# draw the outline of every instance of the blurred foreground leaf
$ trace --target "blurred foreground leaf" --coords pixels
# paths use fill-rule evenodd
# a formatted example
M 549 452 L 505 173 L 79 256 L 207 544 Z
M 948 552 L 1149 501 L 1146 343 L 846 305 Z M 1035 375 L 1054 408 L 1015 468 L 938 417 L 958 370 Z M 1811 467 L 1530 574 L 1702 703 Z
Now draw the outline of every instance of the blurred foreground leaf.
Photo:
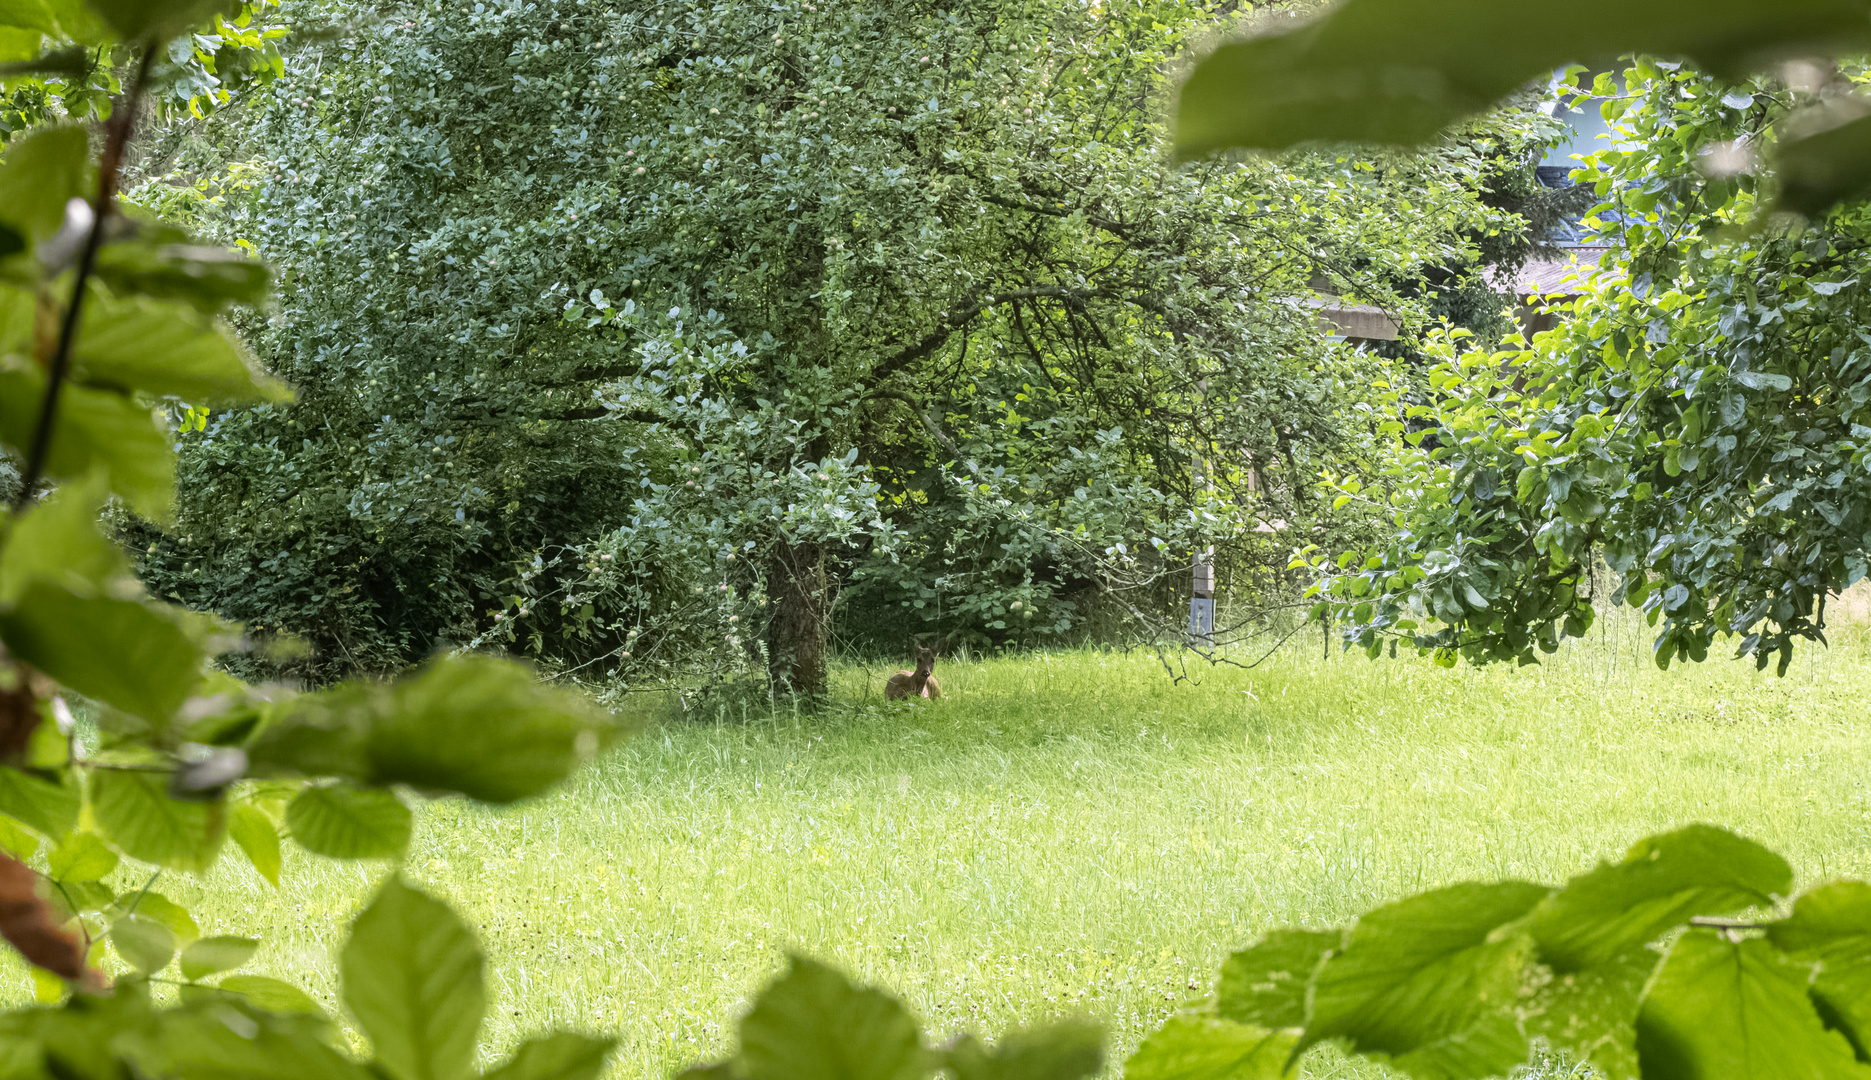
M 616 724 L 578 693 L 542 683 L 524 665 L 485 656 L 437 660 L 415 675 L 388 686 L 361 683 L 302 698 L 260 732 L 248 750 L 256 769 L 287 775 L 337 775 L 374 787 L 403 783 L 422 790 L 458 792 L 483 801 L 505 803 L 541 793 L 593 756 L 619 732 Z
M 793 955 L 787 970 L 760 993 L 740 1025 L 739 1068 L 753 1080 L 921 1080 L 933 1071 L 934 1061 L 922 1044 L 918 1026 L 903 1005 L 886 992 L 854 984 L 840 972 L 805 957 Z
M 1863 0 L 1789 0 L 1769 5 L 1752 0 L 1578 0 L 1570 4 L 1501 3 L 1496 0 L 1347 0 L 1304 22 L 1275 18 L 1273 31 L 1220 47 L 1198 65 L 1182 90 L 1178 108 L 1177 151 L 1191 156 L 1226 147 L 1280 149 L 1311 140 L 1404 144 L 1425 142 L 1449 124 L 1570 63 L 1589 63 L 1631 53 L 1687 58 L 1717 73 L 1733 73 L 1790 56 L 1838 54 L 1871 47 L 1871 4 Z
M 357 919 L 340 958 L 344 1002 L 388 1072 L 399 1080 L 456 1080 L 466 1074 L 473 1057 L 485 1007 L 482 953 L 471 931 L 447 905 L 391 877 Z
M 286 821 L 294 839 L 312 853 L 340 859 L 387 858 L 399 856 L 408 848 L 413 820 L 409 808 L 390 790 L 359 788 L 344 784 L 310 787 L 294 798 L 287 808 Z
M 1212 1017 L 1177 1016 L 1147 1038 L 1124 1065 L 1123 1080 L 1280 1080 L 1294 1074 L 1287 1068 L 1300 1036 L 1296 1030 L 1272 1031 L 1265 1028 Z
M 556 1032 L 526 1040 L 502 1063 L 484 1075 L 483 1080 L 597 1080 L 616 1041 L 564 1032 Z
M 1637 1025 L 1637 1046 L 1644 1076 L 1705 1080 L 1773 1080 L 1820 1077 L 1871 1079 L 1871 1069 L 1858 1063 L 1843 1035 L 1825 1030 L 1806 993 L 1811 966 L 1786 959 L 1765 940 L 1728 941 L 1717 931 L 1691 928 L 1678 939 L 1647 993 Z
M 90 804 L 101 829 L 123 852 L 146 862 L 196 872 L 205 871 L 213 862 L 223 837 L 223 807 L 217 803 L 174 800 L 168 797 L 166 775 L 123 769 L 98 769 L 90 777 Z
M 1811 992 L 1829 1026 L 1842 1031 L 1851 1041 L 1861 1059 L 1871 1060 L 1871 884 L 1846 880 L 1817 888 L 1800 897 L 1790 917 L 1772 925 L 1767 939 L 1791 957 L 1821 963 Z

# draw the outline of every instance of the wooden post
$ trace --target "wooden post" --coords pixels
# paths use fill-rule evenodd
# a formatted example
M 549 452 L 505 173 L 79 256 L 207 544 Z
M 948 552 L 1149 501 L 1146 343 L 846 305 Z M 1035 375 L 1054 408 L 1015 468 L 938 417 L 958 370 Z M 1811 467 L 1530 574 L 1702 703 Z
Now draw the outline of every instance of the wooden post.
M 1212 646 L 1215 614 L 1213 548 L 1209 546 L 1196 554 L 1193 573 L 1193 595 L 1191 603 L 1189 633 L 1195 643 L 1204 646 Z
M 1192 592 L 1189 623 L 1189 635 L 1195 645 L 1211 648 L 1214 643 L 1215 603 L 1214 547 L 1210 545 L 1197 550 L 1194 558 Z M 1192 459 L 1193 487 L 1196 492 L 1205 492 L 1208 488 L 1205 457 L 1196 454 Z M 1197 383 L 1198 389 L 1205 396 L 1207 386 L 1205 378 Z

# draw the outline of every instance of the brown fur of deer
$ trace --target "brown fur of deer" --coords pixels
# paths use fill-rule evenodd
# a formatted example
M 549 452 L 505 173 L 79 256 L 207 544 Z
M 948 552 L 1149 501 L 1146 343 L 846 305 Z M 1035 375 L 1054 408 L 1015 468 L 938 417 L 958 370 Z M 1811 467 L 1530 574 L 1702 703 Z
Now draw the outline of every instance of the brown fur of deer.
M 884 692 L 887 700 L 899 700 L 911 697 L 934 699 L 943 697 L 938 682 L 932 675 L 935 658 L 933 649 L 916 645 L 916 666 L 914 670 L 900 670 L 888 680 Z

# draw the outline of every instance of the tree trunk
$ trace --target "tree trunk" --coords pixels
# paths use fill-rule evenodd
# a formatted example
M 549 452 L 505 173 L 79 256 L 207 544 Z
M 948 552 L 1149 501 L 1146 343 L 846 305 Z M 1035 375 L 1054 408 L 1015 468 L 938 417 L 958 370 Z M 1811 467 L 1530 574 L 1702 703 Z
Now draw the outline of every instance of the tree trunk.
M 776 692 L 795 693 L 811 698 L 821 697 L 826 691 L 826 653 L 830 630 L 831 598 L 824 551 L 816 542 L 795 543 L 782 539 L 774 550 L 770 566 L 769 588 L 775 608 L 768 634 L 770 680 Z

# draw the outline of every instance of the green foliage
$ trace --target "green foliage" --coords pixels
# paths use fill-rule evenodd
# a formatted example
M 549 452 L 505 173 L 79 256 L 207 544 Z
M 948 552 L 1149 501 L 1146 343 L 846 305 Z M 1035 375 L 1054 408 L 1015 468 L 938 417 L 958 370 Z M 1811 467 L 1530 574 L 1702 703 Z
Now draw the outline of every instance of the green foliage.
M 284 72 L 278 44 L 288 31 L 284 25 L 269 25 L 279 0 L 212 0 L 167 4 L 127 0 L 102 0 L 95 5 L 73 0 L 12 0 L 0 5 L 0 145 L 56 118 L 79 122 L 106 119 L 134 59 L 134 44 L 152 35 L 170 40 L 155 95 L 161 111 L 201 117 L 227 104 L 243 89 L 267 85 Z
M 1329 1038 L 1343 1038 L 1358 1052 L 1388 1055 L 1400 1069 L 1420 1077 L 1453 1077 L 1499 1073 L 1526 1057 L 1527 1046 L 1502 1007 L 1513 999 L 1527 956 L 1526 940 L 1495 939 L 1495 929 L 1524 915 L 1547 891 L 1523 881 L 1453 886 L 1370 911 L 1313 976 L 1308 990 L 1306 1032 L 1300 1047 Z
M 1124 1065 L 1125 1080 L 1253 1080 L 1286 1075 L 1300 1034 L 1295 1030 L 1279 1030 L 1207 1016 L 1182 1015 L 1171 1018 L 1163 1027 L 1150 1035 Z
M 348 859 L 397 857 L 405 852 L 410 838 L 413 818 L 409 810 L 391 791 L 338 785 L 309 787 L 294 798 L 286 810 L 286 821 L 294 839 L 306 849 L 327 857 Z
M 87 789 L 87 802 L 105 836 L 125 854 L 145 862 L 195 871 L 205 871 L 218 855 L 222 836 L 219 808 L 205 802 L 182 801 L 170 798 L 166 781 L 153 773 L 105 768 L 92 771 Z
M 1757 203 L 1770 175 L 1712 175 L 1699 164 L 1707 146 L 1768 142 L 1826 89 L 1760 78 L 1737 88 L 1671 65 L 1641 61 L 1625 72 L 1623 92 L 1609 75 L 1597 81 L 1624 145 L 1593 156 L 1581 175 L 1605 201 L 1597 212 L 1624 240 L 1558 328 L 1502 350 L 1471 349 L 1458 333 L 1433 344 L 1427 390 L 1392 387 L 1394 459 L 1374 475 L 1338 481 L 1340 502 L 1386 493 L 1394 517 L 1391 541 L 1333 559 L 1311 552 L 1322 606 L 1373 656 L 1395 634 L 1444 659 L 1532 661 L 1590 627 L 1599 598 L 1640 606 L 1659 627 L 1656 662 L 1705 658 L 1718 634 L 1735 640 L 1737 654 L 1786 670 L 1798 639 L 1824 641 L 1824 598 L 1864 577 L 1866 507 L 1856 484 L 1866 396 L 1861 283 L 1866 221 L 1862 207 L 1843 206 L 1805 228 L 1769 227 Z
M 298 990 L 259 976 L 231 976 L 211 990 L 194 980 L 241 964 L 252 951 L 252 941 L 232 938 L 201 939 L 182 951 L 182 969 L 194 990 L 166 1007 L 154 1003 L 145 978 L 168 967 L 177 938 L 162 924 L 135 914 L 118 919 L 110 937 L 143 975 L 122 978 L 108 996 L 78 995 L 60 1007 L 22 1010 L 0 1016 L 10 1076 L 33 1080 L 73 1076 L 134 1075 L 178 1080 L 264 1076 L 310 1080 L 363 1080 L 374 1075 L 441 1080 L 474 1075 L 471 1066 L 485 1004 L 480 983 L 481 953 L 471 934 L 447 906 L 391 877 L 356 922 L 342 956 L 345 1004 L 371 1042 L 374 1058 L 360 1063 L 332 1046 L 329 1020 Z M 510 1061 L 484 1074 L 508 1080 L 595 1080 L 612 1042 L 569 1033 L 553 1033 L 523 1044 Z
M 1222 1019 L 1246 1023 L 1255 1023 L 1276 1029 L 1302 1026 L 1306 1007 L 1306 993 L 1312 973 L 1326 953 L 1340 944 L 1340 934 L 1326 931 L 1285 930 L 1269 933 L 1255 949 L 1235 953 L 1224 963 L 1217 987 L 1217 1013 Z
M 249 802 L 235 802 L 230 808 L 228 828 L 229 835 L 244 853 L 257 872 L 276 888 L 279 883 L 281 856 L 279 834 L 273 822 L 259 809 Z
M 1791 873 L 1779 856 L 1719 828 L 1695 826 L 1639 841 L 1619 863 L 1605 863 L 1556 889 L 1520 882 L 1454 885 L 1376 908 L 1343 932 L 1278 931 L 1226 962 L 1209 1012 L 1180 1015 L 1142 1045 L 1125 1068 L 1129 1080 L 1284 1077 L 1306 1047 L 1329 1038 L 1423 1080 L 1503 1076 L 1529 1059 L 1536 1037 L 1558 1051 L 1589 1060 L 1610 1078 L 1864 1076 L 1862 1016 L 1838 1012 L 1823 986 L 1843 1002 L 1870 956 L 1861 883 L 1824 885 L 1800 898 L 1789 917 L 1755 923 L 1712 918 L 1777 906 L 1791 890 Z M 1599 977 L 1614 964 L 1628 969 L 1624 978 Z
M 1061 1021 L 1039 1028 L 1009 1031 L 989 1049 L 972 1035 L 965 1034 L 952 1041 L 946 1052 L 946 1065 L 958 1080 L 1075 1080 L 1099 1074 L 1104 1064 L 1104 1031 L 1096 1024 L 1086 1021 Z
M 546 1036 L 531 1038 L 522 1043 L 506 1061 L 484 1075 L 491 1080 L 595 1080 L 602 1073 L 612 1046 L 612 1041 L 568 1032 L 558 1032 Z
M 227 627 L 149 598 L 102 527 L 112 497 L 148 514 L 167 507 L 172 463 L 170 417 L 193 416 L 201 405 L 283 400 L 283 391 L 255 369 L 218 316 L 262 299 L 269 273 L 241 254 L 204 249 L 171 225 L 122 216 L 113 192 L 118 166 L 162 52 L 186 69 L 188 50 L 165 50 L 159 38 L 202 17 L 207 8 L 115 0 L 98 8 L 100 32 L 134 36 L 138 76 L 107 129 L 99 177 L 81 128 L 58 125 L 13 141 L 0 166 L 0 223 L 15 243 L 0 258 L 0 443 L 21 462 L 15 507 L 0 528 L 0 861 L 0 934 L 33 966 L 42 1001 L 74 991 L 66 1005 L 0 1015 L 6 1076 L 27 1078 L 85 1076 L 317 1076 L 360 1080 L 376 1074 L 330 1047 L 328 1022 L 308 996 L 281 981 L 240 973 L 259 943 L 225 934 L 204 938 L 191 914 L 150 887 L 165 869 L 208 872 L 230 833 L 258 871 L 278 884 L 281 816 L 307 850 L 344 857 L 399 856 L 408 844 L 412 818 L 396 787 L 510 802 L 545 790 L 603 747 L 615 727 L 586 701 L 536 683 L 529 669 L 485 657 L 438 657 L 420 675 L 393 685 L 352 685 L 324 695 L 253 689 L 205 668 L 205 657 L 228 647 Z M 347 957 L 347 1004 L 379 1048 L 382 1069 L 405 1080 L 452 1080 L 467 1073 L 482 1008 L 478 947 L 446 906 L 392 881 L 362 918 Z M 609 1044 L 569 1036 L 541 1041 L 512 1075 L 590 1079 Z M 95 746 L 75 740 L 71 703 L 82 701 L 97 720 Z M 181 979 L 173 1003 L 158 1008 L 148 989 L 179 961 Z M 107 956 L 121 973 L 114 987 L 92 965 Z M 127 888 L 125 870 L 148 879 Z M 95 178 L 92 202 L 77 196 Z
M 620 729 L 579 694 L 541 684 L 523 666 L 483 657 L 466 657 L 432 663 L 413 676 L 389 685 L 361 683 L 298 699 L 258 728 L 248 749 L 250 761 L 259 772 L 344 776 L 371 785 L 405 784 L 428 791 L 452 791 L 491 803 L 508 803 L 540 793 L 597 753 Z
M 255 939 L 223 935 L 200 939 L 189 944 L 180 955 L 180 968 L 184 977 L 191 981 L 197 981 L 208 976 L 233 970 L 243 966 L 252 956 L 260 943 Z
M 746 1080 L 923 1080 L 942 1068 L 960 1080 L 1077 1080 L 1094 1075 L 1103 1068 L 1103 1030 L 1082 1022 L 1068 1021 L 1030 1030 L 1010 1032 L 990 1049 L 972 1036 L 962 1036 L 944 1051 L 927 1046 L 915 1019 L 892 994 L 855 985 L 835 969 L 794 954 L 787 969 L 757 996 L 740 1024 L 738 1052 L 725 1062 L 692 1068 L 683 1076 L 734 1078 Z
M 148 917 L 132 914 L 121 917 L 113 923 L 109 937 L 112 946 L 119 955 L 136 970 L 144 974 L 154 974 L 166 967 L 175 954 L 176 942 L 174 933 L 162 923 Z
M 794 956 L 788 970 L 763 993 L 739 1025 L 740 1042 L 735 1071 L 764 1080 L 810 1080 L 821 1076 L 842 1080 L 917 1080 L 931 1072 L 932 1059 L 923 1046 L 917 1025 L 899 1001 L 882 991 L 854 986 L 840 973 L 808 959 Z
M 1871 1070 L 1854 1059 L 1851 1045 L 1838 1030 L 1827 1030 L 1807 993 L 1815 968 L 1779 954 L 1765 939 L 1734 941 L 1710 929 L 1689 929 L 1678 938 L 1645 993 L 1637 1024 L 1637 1050 L 1646 1076 L 1721 1077 L 1871 1076 Z
M 469 1071 L 486 1002 L 483 980 L 483 956 L 469 929 L 448 906 L 391 877 L 357 921 L 341 956 L 346 1006 L 370 1040 L 385 1068 L 400 1080 L 454 1080 Z
M 302 392 L 295 406 L 221 411 L 183 439 L 180 518 L 173 530 L 137 534 L 144 576 L 161 594 L 313 642 L 312 676 L 396 669 L 447 643 L 499 642 L 582 678 L 638 679 L 773 669 L 783 686 L 811 665 L 841 586 L 848 627 L 876 638 L 910 629 L 994 644 L 1054 639 L 1083 625 L 1085 598 L 1184 566 L 1198 538 L 1240 537 L 1261 517 L 1307 525 L 1330 515 L 1308 496 L 1320 462 L 1357 450 L 1360 425 L 1343 411 L 1367 366 L 1326 345 L 1308 307 L 1314 278 L 1408 311 L 1393 294 L 1426 265 L 1465 264 L 1474 236 L 1501 226 L 1464 186 L 1484 167 L 1476 147 L 1371 160 L 1332 154 L 1171 170 L 1152 100 L 1166 66 L 1214 27 L 1231 5 L 1126 0 L 1124 17 L 1015 0 L 954 11 L 857 4 L 826 8 L 687 1 L 665 5 L 399 8 L 400 31 L 308 47 L 244 133 L 261 180 L 220 214 L 220 227 L 287 267 L 278 318 L 254 334 L 255 349 Z M 1205 456 L 1215 493 L 1196 483 L 1190 459 Z
M 1186 115 L 1243 126 L 1212 138 L 1278 146 L 1306 136 L 1417 139 L 1507 90 L 1489 79 L 1632 48 L 1691 55 L 1727 77 L 1720 80 L 1668 62 L 1640 59 L 1618 78 L 1601 74 L 1593 88 L 1618 139 L 1576 175 L 1597 190 L 1599 226 L 1622 241 L 1559 328 L 1499 351 L 1453 334 L 1431 345 L 1427 387 L 1394 385 L 1386 409 L 1396 454 L 1370 476 L 1334 478 L 1340 504 L 1387 502 L 1395 518 L 1390 542 L 1300 559 L 1318 573 L 1316 616 L 1333 618 L 1372 656 L 1395 634 L 1443 659 L 1534 661 L 1590 627 L 1606 564 L 1619 576 L 1611 600 L 1640 606 L 1658 623 L 1656 662 L 1705 658 L 1717 634 L 1735 639 L 1737 654 L 1786 670 L 1798 639 L 1824 641 L 1824 599 L 1866 575 L 1866 507 L 1856 485 L 1866 397 L 1861 301 L 1865 219 L 1862 206 L 1832 204 L 1856 192 L 1863 160 L 1843 119 L 1863 72 L 1792 66 L 1780 78 L 1746 77 L 1745 68 L 1778 43 L 1849 44 L 1863 32 L 1857 5 L 1655 7 L 1638 20 L 1450 2 L 1403 28 L 1378 5 L 1351 3 L 1301 30 L 1228 46 L 1188 86 Z M 1395 48 L 1400 40 L 1466 50 L 1467 36 L 1515 24 L 1525 32 L 1441 84 L 1367 64 L 1370 82 L 1347 81 L 1338 64 L 1362 64 L 1356 41 L 1444 71 L 1454 53 Z M 1226 79 L 1267 79 L 1296 72 L 1290 111 L 1265 94 L 1244 102 L 1218 90 Z M 1776 190 L 1783 204 L 1815 216 L 1804 229 L 1767 216 Z
M 1871 936 L 1871 885 L 1846 881 L 1824 886 L 1802 895 L 1790 916 L 1771 927 L 1767 938 L 1789 957 L 1804 961 L 1818 961 L 1822 966 L 1810 989 L 1814 999 L 1828 1019 L 1828 1026 L 1851 1033 L 1854 1048 L 1862 1060 L 1871 1048 L 1863 1041 L 1865 1032 L 1871 1032 Z
M 1352 0 L 1300 25 L 1277 22 L 1258 36 L 1224 45 L 1199 63 L 1181 90 L 1177 149 L 1191 156 L 1227 147 L 1282 148 L 1317 139 L 1404 144 L 1428 141 L 1449 125 L 1569 63 L 1601 64 L 1631 53 L 1685 58 L 1718 75 L 1734 79 L 1792 56 L 1833 56 L 1863 51 L 1871 42 L 1864 0 L 1804 0 L 1767 6 L 1736 0 L 1655 0 L 1637 8 L 1607 0 L 1558 7 L 1451 0 L 1405 6 L 1380 0 Z M 1788 133 L 1781 147 L 1782 207 L 1815 216 L 1871 187 L 1870 124 L 1856 118 L 1855 107 L 1834 102 L 1811 109 L 1806 128 Z

